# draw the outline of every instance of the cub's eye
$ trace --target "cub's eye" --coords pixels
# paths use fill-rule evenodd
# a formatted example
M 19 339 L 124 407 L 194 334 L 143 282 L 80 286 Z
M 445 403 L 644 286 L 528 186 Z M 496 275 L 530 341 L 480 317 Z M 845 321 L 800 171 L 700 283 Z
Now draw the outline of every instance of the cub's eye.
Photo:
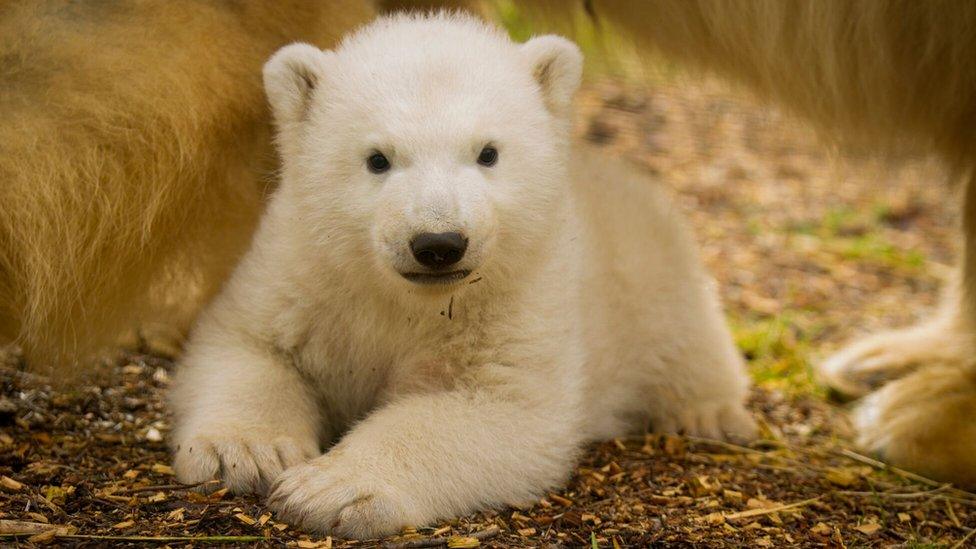
M 391 166 L 389 160 L 381 153 L 377 152 L 367 157 L 367 166 L 370 172 L 377 174 L 383 173 L 389 170 Z
M 498 157 L 498 153 L 497 149 L 491 146 L 487 146 L 482 149 L 477 160 L 480 165 L 490 167 L 496 164 Z

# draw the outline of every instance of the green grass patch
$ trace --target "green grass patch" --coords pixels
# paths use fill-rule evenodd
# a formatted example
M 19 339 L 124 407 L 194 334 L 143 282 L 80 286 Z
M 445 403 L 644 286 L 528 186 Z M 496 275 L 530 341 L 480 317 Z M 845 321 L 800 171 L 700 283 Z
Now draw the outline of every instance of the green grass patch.
M 807 222 L 797 224 L 789 228 L 789 232 L 816 237 L 822 242 L 822 249 L 836 256 L 838 261 L 855 261 L 910 273 L 915 273 L 924 268 L 926 261 L 925 255 L 916 250 L 899 248 L 890 242 L 886 236 L 884 222 L 885 210 L 883 206 L 876 206 L 865 211 L 857 211 L 847 207 L 833 209 L 828 211 L 819 222 Z
M 814 372 L 809 360 L 811 349 L 810 341 L 814 335 L 798 325 L 793 316 L 787 313 L 773 317 L 753 317 L 731 318 L 730 322 L 735 340 L 739 348 L 749 362 L 749 370 L 755 383 L 762 387 L 779 390 L 791 395 L 812 395 L 825 396 L 825 389 L 816 382 Z

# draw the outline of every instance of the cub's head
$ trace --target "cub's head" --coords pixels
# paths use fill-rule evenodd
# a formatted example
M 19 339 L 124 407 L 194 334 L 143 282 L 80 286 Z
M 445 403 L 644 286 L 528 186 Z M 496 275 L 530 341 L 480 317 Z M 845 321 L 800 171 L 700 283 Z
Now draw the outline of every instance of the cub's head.
M 278 131 L 278 141 L 283 160 L 283 180 L 280 192 L 295 203 L 300 223 L 318 252 L 330 260 L 329 264 L 364 278 L 379 275 L 387 286 L 416 290 L 418 294 L 447 290 L 478 277 L 517 277 L 544 256 L 557 227 L 558 205 L 568 190 L 566 171 L 571 100 L 580 82 L 582 58 L 577 46 L 557 36 L 544 36 L 516 45 L 499 31 L 473 19 L 456 15 L 400 16 L 382 19 L 349 37 L 335 51 L 323 51 L 303 43 L 280 49 L 264 67 L 264 82 Z

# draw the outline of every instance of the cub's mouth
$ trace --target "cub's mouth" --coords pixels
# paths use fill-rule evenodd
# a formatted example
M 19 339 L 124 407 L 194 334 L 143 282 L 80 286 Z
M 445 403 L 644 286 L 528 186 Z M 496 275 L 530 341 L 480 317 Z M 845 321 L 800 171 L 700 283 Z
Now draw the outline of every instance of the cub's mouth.
M 401 276 L 414 283 L 426 285 L 450 284 L 461 280 L 468 276 L 471 272 L 470 270 L 457 270 L 445 272 L 400 272 Z

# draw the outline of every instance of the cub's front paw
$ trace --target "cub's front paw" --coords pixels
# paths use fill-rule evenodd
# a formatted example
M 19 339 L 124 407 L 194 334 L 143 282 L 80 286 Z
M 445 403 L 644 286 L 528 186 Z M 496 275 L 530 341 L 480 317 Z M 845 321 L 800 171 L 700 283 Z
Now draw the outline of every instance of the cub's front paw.
M 338 451 L 335 456 L 330 453 L 312 461 L 287 470 L 279 478 L 272 489 L 268 503 L 283 521 L 320 533 L 360 539 L 375 538 L 395 534 L 411 523 L 408 510 L 414 506 L 388 482 L 384 480 L 382 472 L 373 470 L 361 460 L 347 459 Z
M 705 403 L 686 405 L 670 411 L 652 425 L 655 432 L 676 433 L 719 440 L 749 441 L 755 438 L 758 431 L 756 422 L 742 404 L 736 403 Z
M 302 463 L 318 454 L 317 445 L 311 441 L 303 441 L 287 436 L 274 436 L 260 437 L 244 429 L 225 428 L 220 435 L 194 435 L 181 440 L 175 448 L 174 470 L 179 481 L 188 484 L 199 483 L 214 479 L 221 479 L 226 487 L 235 493 L 264 493 L 285 469 Z

